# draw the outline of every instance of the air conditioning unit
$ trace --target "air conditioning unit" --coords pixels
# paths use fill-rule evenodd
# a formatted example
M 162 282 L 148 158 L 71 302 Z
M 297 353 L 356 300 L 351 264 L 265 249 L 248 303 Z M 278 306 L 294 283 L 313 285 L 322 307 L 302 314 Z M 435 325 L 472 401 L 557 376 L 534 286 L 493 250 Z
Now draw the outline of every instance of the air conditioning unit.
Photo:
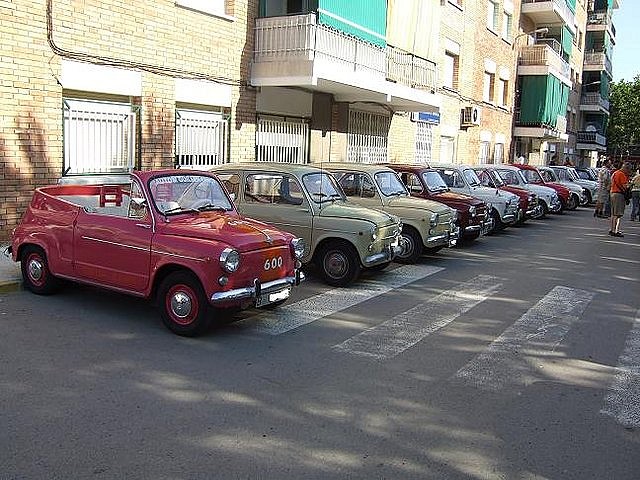
M 464 127 L 476 126 L 480 125 L 481 117 L 481 108 L 477 106 L 468 106 L 461 109 L 461 126 Z

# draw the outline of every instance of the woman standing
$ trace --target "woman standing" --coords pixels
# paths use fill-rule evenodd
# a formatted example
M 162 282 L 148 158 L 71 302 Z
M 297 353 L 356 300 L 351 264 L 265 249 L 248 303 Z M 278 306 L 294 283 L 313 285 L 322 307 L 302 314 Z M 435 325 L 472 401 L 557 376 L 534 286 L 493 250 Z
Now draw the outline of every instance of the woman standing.
M 605 218 L 609 216 L 610 191 L 611 183 L 611 160 L 607 158 L 601 167 L 598 172 L 598 178 L 596 204 L 594 213 L 594 217 Z
M 631 215 L 631 221 L 640 220 L 640 168 L 638 168 L 635 175 L 631 181 L 632 208 Z
M 631 173 L 631 165 L 628 163 L 624 163 L 623 167 L 615 170 L 611 178 L 611 188 L 610 192 L 611 210 L 611 228 L 609 232 L 609 235 L 617 237 L 622 237 L 624 236 L 620 229 L 620 222 L 624 212 L 626 203 L 624 194 L 626 189 L 629 187 L 629 177 Z M 619 166 L 619 162 L 613 166 Z

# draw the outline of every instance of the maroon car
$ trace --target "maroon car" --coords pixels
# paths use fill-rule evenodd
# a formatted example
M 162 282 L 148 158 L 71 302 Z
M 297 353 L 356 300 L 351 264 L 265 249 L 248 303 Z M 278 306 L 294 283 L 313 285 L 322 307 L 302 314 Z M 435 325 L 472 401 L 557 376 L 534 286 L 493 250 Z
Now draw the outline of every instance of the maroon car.
M 399 164 L 387 164 L 387 166 L 395 170 L 400 176 L 412 196 L 436 201 L 455 209 L 458 213 L 457 223 L 460 228 L 460 236 L 458 244 L 477 239 L 481 234 L 485 234 L 491 230 L 492 224 L 491 217 L 487 214 L 488 210 L 485 202 L 470 196 L 451 192 L 437 170 L 423 165 Z
M 526 219 L 531 218 L 536 219 L 544 216 L 544 212 L 538 203 L 538 199 L 536 194 L 522 188 L 506 184 L 495 170 L 487 166 L 476 166 L 474 169 L 481 181 L 482 185 L 510 192 L 516 194 L 520 199 L 521 208 L 518 213 L 518 224 L 522 224 Z

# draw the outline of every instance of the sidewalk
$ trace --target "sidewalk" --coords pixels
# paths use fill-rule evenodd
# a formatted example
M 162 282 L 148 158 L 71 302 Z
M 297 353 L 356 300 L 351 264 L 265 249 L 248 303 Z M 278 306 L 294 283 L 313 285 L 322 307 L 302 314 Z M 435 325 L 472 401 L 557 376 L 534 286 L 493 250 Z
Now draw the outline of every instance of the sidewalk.
M 5 255 L 5 250 L 8 246 L 8 243 L 0 243 L 0 293 L 2 293 L 19 290 L 22 286 L 22 281 L 20 267 L 20 263 L 13 262 L 11 258 Z

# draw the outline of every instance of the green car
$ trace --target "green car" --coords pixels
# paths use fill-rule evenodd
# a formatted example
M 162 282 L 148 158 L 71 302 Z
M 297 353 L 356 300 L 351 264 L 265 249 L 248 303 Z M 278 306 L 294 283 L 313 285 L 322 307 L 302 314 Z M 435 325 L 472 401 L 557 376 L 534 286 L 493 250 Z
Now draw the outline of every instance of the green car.
M 402 249 L 400 232 L 403 226 L 397 216 L 380 211 L 362 207 L 348 202 L 336 180 L 330 173 L 315 166 L 277 163 L 252 162 L 220 165 L 212 169 L 233 197 L 238 210 L 242 215 L 263 221 L 303 238 L 306 250 L 300 261 L 306 264 L 313 263 L 318 267 L 325 281 L 332 286 L 347 286 L 356 280 L 363 268 L 381 269 L 388 265 Z
M 455 245 L 460 231 L 456 225 L 457 211 L 441 203 L 430 200 L 411 197 L 396 172 L 386 166 L 354 163 L 330 163 L 322 164 L 324 168 L 333 173 L 349 200 L 362 206 L 381 210 L 400 217 L 402 224 L 403 250 L 395 260 L 404 263 L 415 263 L 423 252 L 434 253 L 443 248 Z

